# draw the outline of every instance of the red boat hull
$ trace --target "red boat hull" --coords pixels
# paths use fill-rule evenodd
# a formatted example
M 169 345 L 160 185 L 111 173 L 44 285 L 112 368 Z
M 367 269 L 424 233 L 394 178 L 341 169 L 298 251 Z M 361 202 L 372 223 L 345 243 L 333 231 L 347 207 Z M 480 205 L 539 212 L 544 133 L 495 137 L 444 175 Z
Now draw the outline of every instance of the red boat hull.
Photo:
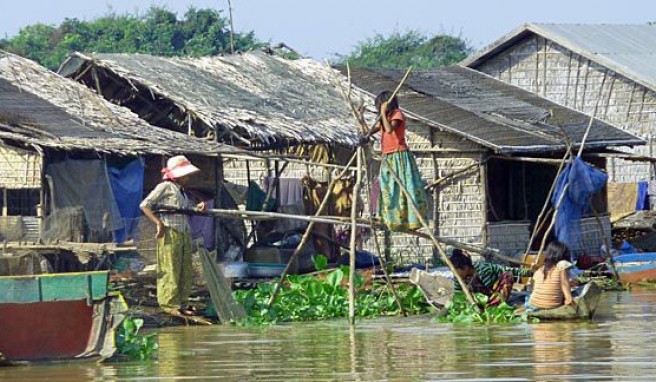
M 656 269 L 648 269 L 644 270 L 627 273 L 619 273 L 620 281 L 625 284 L 631 283 L 633 284 L 643 282 L 647 282 L 656 280 Z
M 93 306 L 88 306 L 85 300 L 75 301 L 57 301 L 26 303 L 0 303 L 0 350 L 8 360 L 18 360 L 31 361 L 51 359 L 69 359 L 83 353 L 87 347 L 91 334 L 93 319 Z

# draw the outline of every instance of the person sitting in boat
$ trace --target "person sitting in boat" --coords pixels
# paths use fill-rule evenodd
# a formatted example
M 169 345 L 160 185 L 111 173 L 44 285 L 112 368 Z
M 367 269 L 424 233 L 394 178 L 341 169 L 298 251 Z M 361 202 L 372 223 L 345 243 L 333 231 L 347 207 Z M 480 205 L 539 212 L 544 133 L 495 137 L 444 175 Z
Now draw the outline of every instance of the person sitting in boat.
M 545 263 L 533 274 L 533 290 L 526 306 L 527 311 L 542 309 L 552 309 L 564 305 L 569 305 L 573 304 L 569 274 L 569 270 L 572 266 L 570 252 L 566 245 L 557 241 L 549 243 L 545 251 Z
M 188 216 L 180 213 L 168 213 L 160 216 L 154 213 L 155 206 L 164 206 L 182 210 L 194 208 L 199 211 L 206 209 L 203 202 L 193 207 L 184 188 L 192 175 L 201 171 L 184 156 L 180 155 L 168 159 L 166 167 L 162 171 L 164 180 L 141 202 L 140 207 L 146 217 L 156 225 L 157 253 L 157 299 L 161 309 L 172 315 L 194 315 L 193 308 L 187 305 L 192 286 L 192 261 L 191 230 Z
M 467 255 L 460 249 L 453 249 L 450 259 L 456 271 L 472 292 L 486 294 L 489 298 L 488 305 L 492 306 L 497 305 L 503 301 L 507 301 L 510 295 L 515 277 L 524 277 L 533 275 L 531 270 L 505 266 L 489 262 L 483 261 L 472 263 L 471 257 Z M 460 285 L 456 281 L 455 286 L 455 290 L 460 290 Z

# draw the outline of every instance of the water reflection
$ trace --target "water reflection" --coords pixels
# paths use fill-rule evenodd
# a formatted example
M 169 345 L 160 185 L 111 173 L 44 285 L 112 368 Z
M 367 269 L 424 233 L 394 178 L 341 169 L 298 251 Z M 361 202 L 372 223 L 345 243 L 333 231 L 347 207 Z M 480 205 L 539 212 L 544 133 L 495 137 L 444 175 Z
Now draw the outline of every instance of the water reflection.
M 571 325 L 542 323 L 533 326 L 531 331 L 533 360 L 534 364 L 534 372 L 536 376 L 546 377 L 559 376 L 570 376 L 572 373 L 572 365 L 573 355 L 576 349 L 573 340 L 572 329 Z
M 9 368 L 0 368 L 0 381 L 126 381 L 147 380 L 308 381 L 357 381 L 388 380 L 392 381 L 455 380 L 513 381 L 590 380 L 652 380 L 656 372 L 656 337 L 652 329 L 656 315 L 655 291 L 636 291 L 604 294 L 600 309 L 594 322 L 564 323 L 543 323 L 532 325 L 465 326 L 432 323 L 428 317 L 382 319 L 362 321 L 353 330 L 345 321 L 335 321 L 281 326 L 262 330 L 231 327 L 188 327 L 167 329 L 159 332 L 160 352 L 159 361 L 146 364 L 62 364 Z

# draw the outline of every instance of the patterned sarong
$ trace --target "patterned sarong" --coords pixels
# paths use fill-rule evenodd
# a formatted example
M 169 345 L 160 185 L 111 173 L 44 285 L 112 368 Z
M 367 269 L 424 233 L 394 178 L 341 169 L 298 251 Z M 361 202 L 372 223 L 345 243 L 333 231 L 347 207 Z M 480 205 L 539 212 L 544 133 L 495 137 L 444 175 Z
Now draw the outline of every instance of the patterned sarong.
M 390 167 L 398 176 L 408 191 L 413 201 L 424 218 L 428 215 L 428 204 L 422 180 L 413 154 L 409 151 L 401 151 L 384 155 L 383 159 L 387 164 L 381 163 L 379 182 L 380 186 L 380 195 L 378 205 L 378 215 L 390 231 L 416 230 L 422 227 L 419 218 L 410 205 L 408 198 L 402 193 L 401 188 L 394 179 L 389 170 Z

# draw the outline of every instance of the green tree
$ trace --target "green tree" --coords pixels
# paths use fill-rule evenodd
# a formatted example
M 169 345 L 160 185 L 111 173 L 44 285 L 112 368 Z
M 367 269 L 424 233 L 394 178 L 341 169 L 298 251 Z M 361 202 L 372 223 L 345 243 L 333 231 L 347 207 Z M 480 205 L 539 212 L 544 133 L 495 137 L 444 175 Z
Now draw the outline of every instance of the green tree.
M 151 7 L 145 14 L 141 15 L 109 13 L 92 21 L 82 21 L 75 18 L 65 20 L 58 26 L 35 24 L 21 29 L 17 35 L 8 39 L 0 40 L 0 48 L 34 60 L 51 69 L 56 69 L 67 56 L 74 51 L 108 53 L 143 53 L 167 56 L 203 56 L 230 52 L 230 33 L 227 20 L 218 10 L 189 8 L 182 18 L 178 19 L 177 14 L 161 7 Z M 247 51 L 266 45 L 255 37 L 254 31 L 235 34 L 235 48 L 239 51 Z
M 352 67 L 405 68 L 412 65 L 417 68 L 431 68 L 454 64 L 465 58 L 472 50 L 468 45 L 466 41 L 459 37 L 441 34 L 430 37 L 415 31 L 395 32 L 387 36 L 379 34 L 357 44 L 356 48 L 349 54 L 345 56 L 338 55 L 336 62 L 340 66 L 348 62 Z

